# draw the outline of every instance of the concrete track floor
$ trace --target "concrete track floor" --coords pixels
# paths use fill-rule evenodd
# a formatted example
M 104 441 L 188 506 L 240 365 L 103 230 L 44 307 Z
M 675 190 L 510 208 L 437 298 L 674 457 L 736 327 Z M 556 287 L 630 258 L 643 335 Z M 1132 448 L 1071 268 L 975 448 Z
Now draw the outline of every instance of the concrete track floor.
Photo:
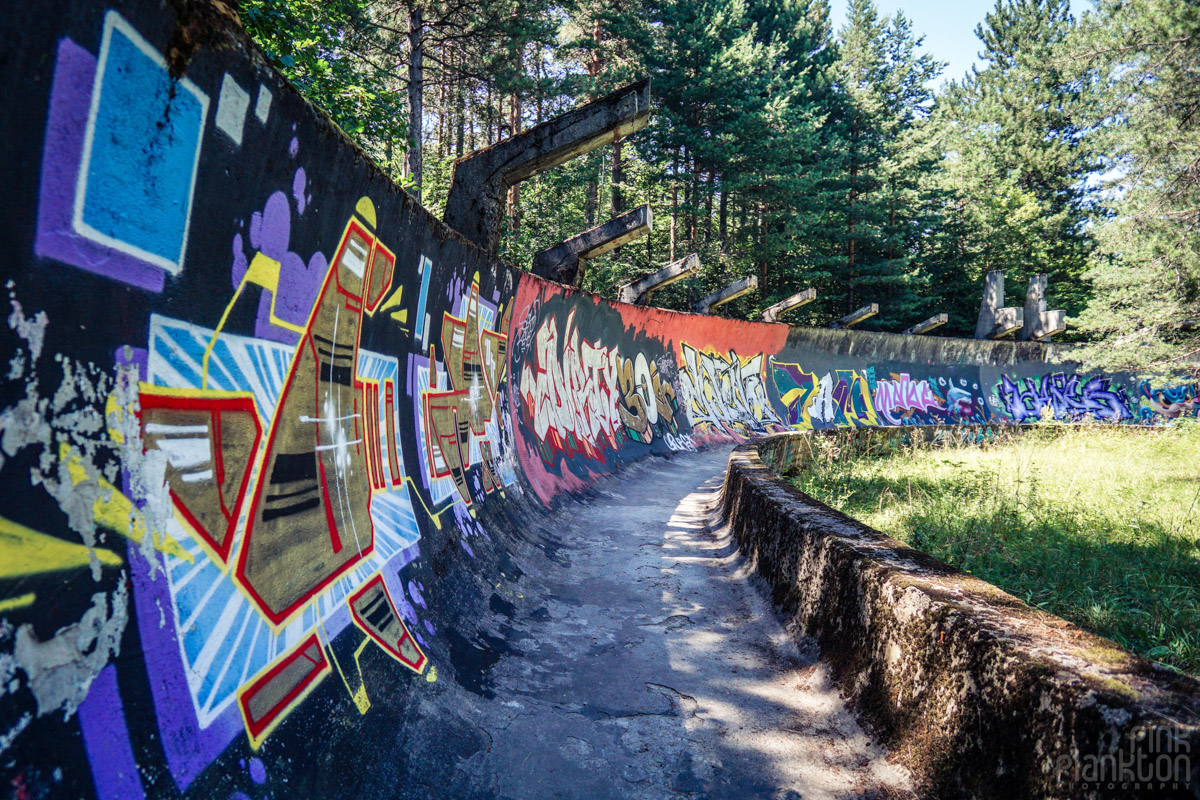
M 764 588 L 749 574 L 727 534 L 714 528 L 714 509 L 729 451 L 727 447 L 669 459 L 649 458 L 596 485 L 596 500 L 569 503 L 548 521 L 563 545 L 553 566 L 522 577 L 508 638 L 515 647 L 489 668 L 490 695 L 454 692 L 455 715 L 486 733 L 483 746 L 456 762 L 442 789 L 453 783 L 475 795 L 526 800 L 545 798 L 851 798 L 911 798 L 909 778 L 862 728 L 833 689 L 817 652 L 798 646 L 773 612 Z

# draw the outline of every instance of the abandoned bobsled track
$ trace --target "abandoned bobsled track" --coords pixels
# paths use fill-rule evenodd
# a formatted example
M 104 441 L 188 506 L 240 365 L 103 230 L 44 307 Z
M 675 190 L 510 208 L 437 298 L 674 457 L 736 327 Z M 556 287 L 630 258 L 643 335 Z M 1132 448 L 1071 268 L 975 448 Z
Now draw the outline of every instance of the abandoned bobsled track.
M 470 692 L 456 686 L 421 702 L 430 724 L 413 726 L 403 746 L 421 797 L 440 787 L 444 796 L 523 798 L 659 798 L 677 796 L 781 798 L 910 797 L 907 776 L 861 728 L 840 697 L 814 647 L 797 647 L 760 592 L 730 538 L 715 526 L 728 448 L 714 448 L 705 452 L 640 462 L 619 479 L 601 480 L 590 499 L 570 503 L 538 524 L 558 545 L 549 552 L 532 545 L 517 548 L 514 559 L 526 576 L 492 598 L 486 639 L 504 642 L 503 653 L 469 681 Z M 451 720 L 463 733 L 447 746 L 442 732 Z
M 820 436 L 850 428 L 881 437 L 1058 419 L 1157 424 L 1194 410 L 1195 389 L 1085 371 L 1064 345 L 799 328 L 647 307 L 654 289 L 698 270 L 694 257 L 647 271 L 614 303 L 575 288 L 589 260 L 653 226 L 648 205 L 543 250 L 545 279 L 496 258 L 509 187 L 643 128 L 652 116 L 649 80 L 632 84 L 456 161 L 444 221 L 422 208 L 275 71 L 220 0 L 50 0 L 15 3 L 0 19 L 0 247 L 9 309 L 0 341 L 0 797 L 146 798 L 637 797 L 1194 797 L 1200 790 L 1200 689 L 1195 680 L 1131 655 L 795 493 L 780 478 Z M 744 279 L 692 306 L 709 310 L 755 283 Z M 1129 761 L 1155 770 L 1153 784 L 1121 782 Z

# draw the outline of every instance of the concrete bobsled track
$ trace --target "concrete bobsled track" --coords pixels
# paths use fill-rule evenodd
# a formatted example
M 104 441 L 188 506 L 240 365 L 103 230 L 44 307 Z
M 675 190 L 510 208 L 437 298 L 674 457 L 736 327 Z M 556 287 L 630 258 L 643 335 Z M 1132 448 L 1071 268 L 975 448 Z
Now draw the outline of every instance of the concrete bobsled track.
M 714 513 L 729 448 L 750 438 L 793 430 L 1028 421 L 1042 413 L 1150 423 L 1195 411 L 1195 387 L 1157 387 L 1122 376 L 1080 375 L 1063 347 L 788 328 L 615 304 L 504 265 L 414 203 L 266 64 L 226 5 L 214 0 L 50 0 L 9 4 L 0 17 L 0 251 L 9 306 L 0 355 L 0 795 L 22 798 L 733 797 L 955 796 L 937 775 L 990 751 L 961 738 L 954 753 L 932 761 L 919 736 L 897 739 L 885 716 L 869 715 L 871 733 L 848 710 L 864 687 L 845 686 L 845 658 L 823 660 L 832 628 L 809 617 L 784 630 L 742 555 L 751 527 L 738 523 L 739 551 Z M 1097 752 L 1040 753 L 1018 769 L 1041 773 L 1116 751 L 1133 721 L 1162 720 L 1200 764 L 1195 683 L 1145 664 L 1140 690 L 1176 704 L 1115 705 L 1094 737 Z M 987 768 L 1040 796 L 1056 795 L 999 760 Z M 1103 687 L 1049 701 L 1109 710 Z M 878 650 L 908 658 L 933 645 L 912 636 Z M 764 570 L 765 544 L 753 561 L 779 599 L 787 569 Z M 845 582 L 824 600 L 851 610 L 860 599 Z M 987 731 L 987 705 L 964 709 Z M 994 792 L 977 774 L 971 792 Z

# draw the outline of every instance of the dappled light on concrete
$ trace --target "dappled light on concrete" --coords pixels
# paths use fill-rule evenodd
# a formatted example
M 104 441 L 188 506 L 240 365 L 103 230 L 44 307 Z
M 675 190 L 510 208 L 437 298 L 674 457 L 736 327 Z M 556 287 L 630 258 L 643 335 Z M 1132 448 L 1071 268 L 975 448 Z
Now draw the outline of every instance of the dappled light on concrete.
M 532 554 L 522 560 L 526 576 L 518 583 L 508 640 L 514 648 L 490 668 L 490 698 L 452 689 L 423 714 L 431 720 L 458 716 L 485 734 L 486 746 L 460 761 L 453 780 L 465 790 L 512 798 L 654 798 L 689 796 L 716 798 L 911 797 L 907 773 L 887 760 L 887 753 L 861 728 L 834 689 L 815 649 L 801 648 L 780 623 L 727 536 L 713 527 L 713 512 L 727 454 L 724 448 L 665 461 L 656 459 L 632 466 L 619 482 L 601 481 L 591 502 L 571 502 L 542 522 L 562 540 L 562 566 Z

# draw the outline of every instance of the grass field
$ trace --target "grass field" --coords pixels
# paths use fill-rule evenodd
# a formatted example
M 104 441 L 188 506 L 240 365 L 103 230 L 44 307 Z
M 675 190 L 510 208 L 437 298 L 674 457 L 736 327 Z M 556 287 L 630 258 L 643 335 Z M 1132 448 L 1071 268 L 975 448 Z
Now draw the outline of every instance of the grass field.
M 789 475 L 799 489 L 870 525 L 996 585 L 1013 594 L 1152 659 L 1200 675 L 1200 424 L 1192 422 L 1154 430 L 1093 426 L 1042 425 L 1021 436 L 981 446 L 906 446 L 887 452 L 848 453 L 831 440 L 813 466 Z

